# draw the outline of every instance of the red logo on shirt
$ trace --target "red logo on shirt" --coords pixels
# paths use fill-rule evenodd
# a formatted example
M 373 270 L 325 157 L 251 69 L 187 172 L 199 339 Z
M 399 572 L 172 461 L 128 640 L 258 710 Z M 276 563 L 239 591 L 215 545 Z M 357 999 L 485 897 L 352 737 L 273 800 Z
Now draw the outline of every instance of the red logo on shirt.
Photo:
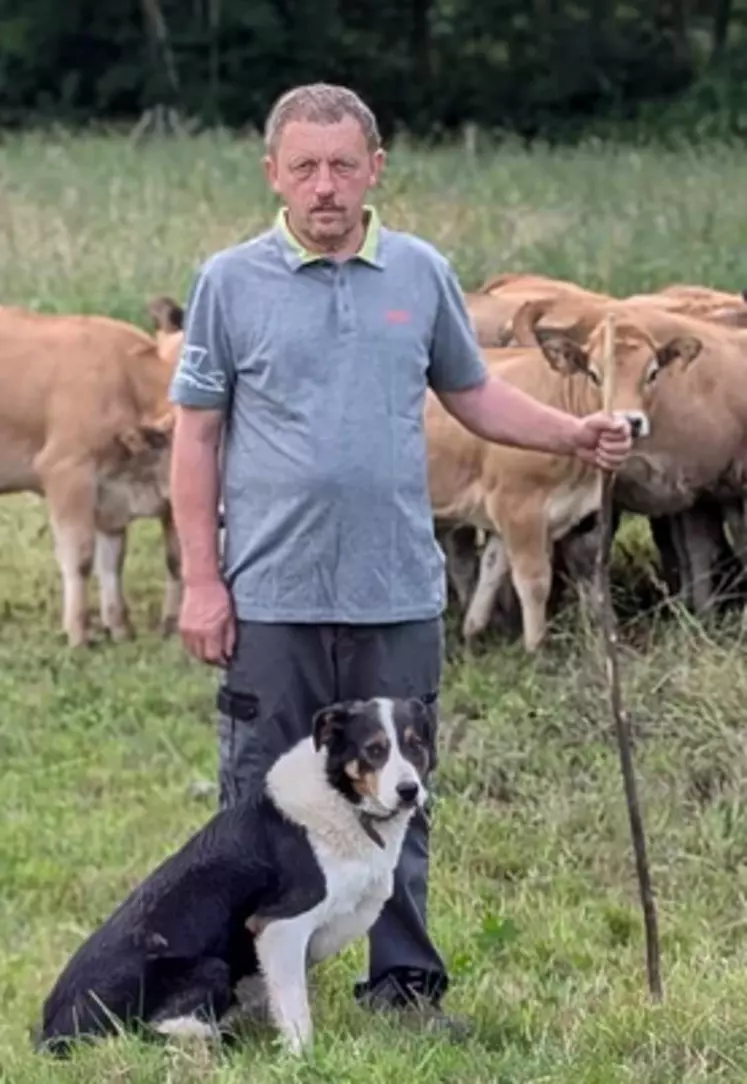
M 412 315 L 409 311 L 400 309 L 390 309 L 392 310 L 387 310 L 385 315 L 388 323 L 408 323 Z

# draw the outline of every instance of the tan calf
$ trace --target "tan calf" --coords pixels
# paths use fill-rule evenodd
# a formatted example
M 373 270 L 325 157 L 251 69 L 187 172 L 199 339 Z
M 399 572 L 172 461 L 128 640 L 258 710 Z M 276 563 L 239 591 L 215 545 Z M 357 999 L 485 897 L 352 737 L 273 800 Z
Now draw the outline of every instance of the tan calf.
M 697 365 L 677 366 L 660 376 L 648 410 L 653 429 L 637 442 L 630 459 L 618 473 L 615 489 L 615 502 L 621 509 L 649 517 L 673 535 L 685 596 L 698 614 L 710 606 L 713 563 L 719 559 L 719 526 L 712 522 L 715 504 L 722 507 L 742 563 L 747 562 L 747 533 L 744 526 L 744 503 L 747 491 L 747 331 L 722 326 L 711 320 L 661 308 L 630 299 L 616 304 L 617 315 L 625 314 L 657 341 L 684 336 L 702 343 Z M 582 344 L 598 333 L 603 315 L 596 307 L 578 307 L 572 315 L 567 305 L 560 321 Z M 518 328 L 521 339 L 529 338 L 526 329 Z
M 128 523 L 135 518 L 155 516 L 161 520 L 166 548 L 167 581 L 162 618 L 164 633 L 175 629 L 180 597 L 178 544 L 168 501 L 169 462 L 172 416 L 167 397 L 171 368 L 159 354 L 152 338 L 132 325 L 102 316 L 37 314 L 18 308 L 0 308 L 0 494 L 34 492 L 46 498 L 63 585 L 63 628 L 72 647 L 88 641 L 87 584 L 92 570 L 99 580 L 101 621 L 116 641 L 133 633 L 121 584 Z
M 532 652 L 542 642 L 546 627 L 546 609 L 552 581 L 552 546 L 601 505 L 601 477 L 599 471 L 573 457 L 533 452 L 487 442 L 468 432 L 429 393 L 425 413 L 429 453 L 429 486 L 435 521 L 453 525 L 471 524 L 490 533 L 478 582 L 462 626 L 463 637 L 468 641 L 487 627 L 498 588 L 506 575 L 511 575 L 522 609 L 524 645 Z M 541 346 L 484 351 L 490 370 L 539 400 L 580 417 L 601 408 L 601 329 L 584 348 L 566 336 L 538 334 Z M 678 356 L 689 362 L 700 349 L 696 338 L 675 337 L 659 343 L 633 325 L 619 321 L 616 337 L 617 376 L 613 409 L 627 414 L 637 435 L 649 432 L 648 406 L 658 374 Z M 533 311 L 530 304 L 517 322 L 530 328 Z

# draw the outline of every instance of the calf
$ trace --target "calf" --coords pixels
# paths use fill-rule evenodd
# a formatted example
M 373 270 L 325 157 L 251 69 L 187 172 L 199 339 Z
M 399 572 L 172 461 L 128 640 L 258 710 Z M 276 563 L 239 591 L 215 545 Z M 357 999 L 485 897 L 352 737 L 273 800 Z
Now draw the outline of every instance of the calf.
M 470 524 L 491 534 L 481 565 L 480 577 L 462 626 L 463 637 L 468 641 L 487 627 L 497 591 L 509 571 L 522 609 L 524 647 L 535 651 L 545 635 L 546 609 L 552 581 L 552 546 L 601 506 L 601 473 L 573 456 L 550 455 L 487 442 L 466 431 L 429 393 L 425 415 L 429 454 L 429 485 L 435 521 L 451 525 Z M 601 329 L 596 330 L 586 349 L 567 336 L 538 332 L 534 347 L 483 351 L 491 371 L 545 403 L 578 416 L 601 409 L 602 355 Z M 613 408 L 629 417 L 636 437 L 649 433 L 648 407 L 657 374 L 679 356 L 690 361 L 701 349 L 697 339 L 678 336 L 659 342 L 631 323 L 620 321 L 617 326 L 615 343 L 617 370 Z M 516 320 L 532 332 L 537 313 L 530 302 Z
M 127 526 L 136 517 L 159 517 L 166 548 L 167 581 L 161 622 L 165 634 L 175 629 L 180 598 L 179 551 L 168 498 L 172 414 L 167 397 L 171 368 L 161 357 L 152 338 L 134 326 L 104 316 L 39 314 L 15 307 L 0 308 L 0 494 L 32 492 L 46 498 L 63 587 L 63 628 L 72 647 L 88 642 L 87 585 L 92 569 L 99 579 L 101 622 L 115 641 L 133 634 L 121 582 Z
M 618 508 L 649 517 L 669 582 L 677 584 L 697 614 L 704 611 L 712 602 L 716 565 L 730 554 L 723 528 L 723 516 L 728 517 L 729 527 L 743 562 L 747 553 L 743 513 L 747 444 L 747 398 L 742 391 L 747 373 L 747 332 L 715 321 L 631 298 L 614 304 L 618 318 L 632 319 L 660 342 L 670 336 L 687 336 L 702 343 L 698 365 L 679 366 L 658 376 L 649 411 L 652 427 L 616 478 L 615 499 Z M 582 342 L 599 333 L 603 311 L 596 306 L 563 304 L 561 314 L 552 303 L 536 315 L 558 321 L 566 331 Z M 522 327 L 516 329 L 521 342 L 530 341 L 529 332 Z

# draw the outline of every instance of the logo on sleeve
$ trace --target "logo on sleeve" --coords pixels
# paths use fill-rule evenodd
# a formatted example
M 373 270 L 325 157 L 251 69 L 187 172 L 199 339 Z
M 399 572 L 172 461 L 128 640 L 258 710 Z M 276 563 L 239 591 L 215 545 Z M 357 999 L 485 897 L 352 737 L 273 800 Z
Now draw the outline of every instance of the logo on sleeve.
M 185 344 L 182 349 L 180 356 L 178 370 L 178 380 L 200 391 L 223 393 L 227 384 L 225 374 L 221 371 L 210 371 L 207 348 Z

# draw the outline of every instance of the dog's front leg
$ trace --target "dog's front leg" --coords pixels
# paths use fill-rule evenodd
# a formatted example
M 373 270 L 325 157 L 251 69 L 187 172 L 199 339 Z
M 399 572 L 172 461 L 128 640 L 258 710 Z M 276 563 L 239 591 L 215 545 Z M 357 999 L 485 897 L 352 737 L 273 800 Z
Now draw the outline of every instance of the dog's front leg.
M 292 1053 L 299 1054 L 312 1042 L 312 1025 L 308 996 L 306 966 L 308 945 L 311 932 L 308 914 L 297 918 L 272 920 L 266 925 L 256 939 L 256 950 L 261 969 L 264 973 L 270 1012 L 287 1046 Z

